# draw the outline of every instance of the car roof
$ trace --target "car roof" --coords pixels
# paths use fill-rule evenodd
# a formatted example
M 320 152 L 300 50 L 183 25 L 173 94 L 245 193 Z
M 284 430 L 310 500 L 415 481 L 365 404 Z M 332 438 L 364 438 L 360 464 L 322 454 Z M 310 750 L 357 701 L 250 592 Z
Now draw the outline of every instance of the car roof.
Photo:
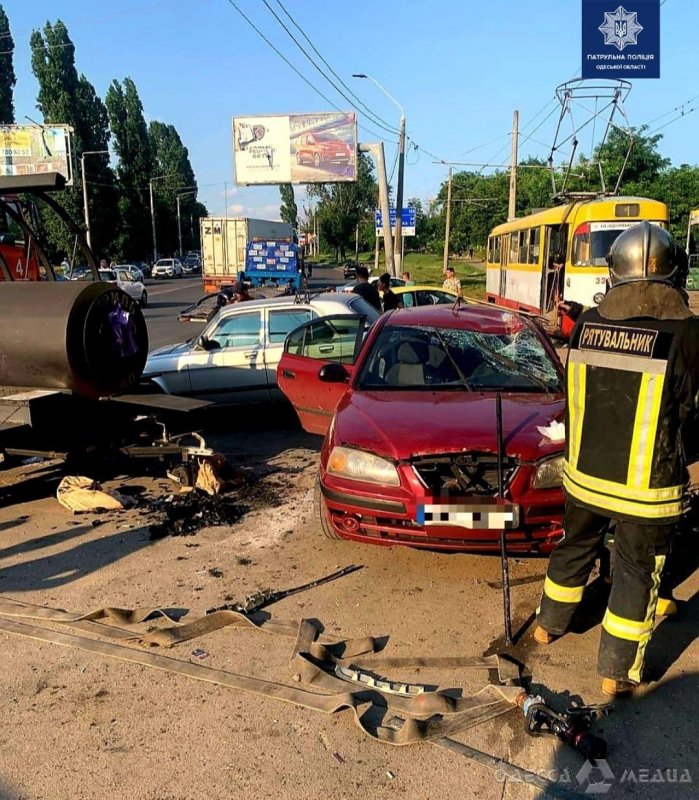
M 440 291 L 452 295 L 453 295 L 456 300 L 457 295 L 453 292 L 442 288 L 443 286 L 426 284 L 418 284 L 414 285 L 392 287 L 392 291 L 396 294 L 401 294 L 417 290 L 424 291 Z
M 346 310 L 351 302 L 360 296 L 351 293 L 335 292 L 326 292 L 315 295 L 311 295 L 308 301 L 301 295 L 299 300 L 294 296 L 290 295 L 247 301 L 243 303 L 235 303 L 222 307 L 218 316 L 222 318 L 242 310 L 253 310 L 263 308 L 279 308 L 292 307 L 296 305 L 310 305 L 321 310 L 323 314 L 343 313 L 343 308 Z
M 407 309 L 399 309 L 392 312 L 385 322 L 386 326 L 431 327 L 470 330 L 495 334 L 506 334 L 529 326 L 522 315 L 501 307 L 463 303 L 455 308 L 449 305 L 420 306 Z

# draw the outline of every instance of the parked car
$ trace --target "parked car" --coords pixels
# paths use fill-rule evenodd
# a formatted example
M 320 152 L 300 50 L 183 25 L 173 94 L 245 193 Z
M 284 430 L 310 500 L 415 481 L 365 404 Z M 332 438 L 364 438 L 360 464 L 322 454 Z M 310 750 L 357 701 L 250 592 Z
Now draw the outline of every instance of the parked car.
M 75 266 L 68 274 L 68 278 L 73 281 L 85 279 L 85 275 L 89 275 L 90 277 L 87 279 L 91 279 L 91 269 L 90 267 L 83 265 Z
M 356 278 L 356 267 L 359 266 L 359 262 L 353 261 L 346 261 L 343 268 L 343 274 L 345 279 Z
M 397 295 L 404 308 L 411 308 L 416 306 L 439 305 L 445 304 L 452 305 L 456 302 L 458 296 L 452 292 L 447 291 L 441 288 L 427 285 L 417 285 L 405 286 L 400 286 L 392 287 L 392 291 Z
M 325 353 L 319 343 L 336 322 L 334 317 L 307 322 L 289 335 L 278 368 L 278 385 L 296 409 L 305 430 L 325 435 L 320 457 L 317 510 L 320 527 L 327 536 L 377 544 L 472 552 L 498 551 L 500 531 L 505 528 L 509 552 L 549 553 L 562 534 L 563 494 L 562 490 L 563 442 L 552 432 L 549 439 L 541 430 L 562 419 L 564 411 L 563 368 L 548 338 L 533 322 L 506 310 L 470 305 L 437 305 L 396 311 L 382 317 L 362 343 L 362 319 L 344 322 L 346 335 L 357 343 L 356 352 L 342 359 Z M 497 395 L 502 402 L 503 494 L 498 496 Z
M 141 270 L 142 274 L 143 274 L 144 278 L 150 278 L 151 276 L 152 269 L 151 265 L 145 262 L 141 261 L 132 262 L 134 266 Z
M 119 270 L 124 270 L 128 271 L 131 275 L 134 281 L 143 283 L 144 278 L 144 274 L 140 268 L 133 264 L 120 264 L 122 265 L 117 265 L 112 269 Z
M 191 256 L 186 256 L 182 261 L 182 269 L 185 274 L 191 274 L 198 273 L 200 269 L 199 259 L 195 257 Z
M 152 272 L 152 276 L 154 279 L 159 278 L 181 278 L 183 274 L 183 270 L 182 265 L 179 259 L 171 258 L 166 258 L 164 259 L 159 259 L 154 266 Z
M 134 280 L 130 271 L 122 267 L 118 267 L 113 269 L 107 269 L 99 270 L 99 277 L 101 281 L 115 284 L 143 307 L 147 306 L 148 298 L 147 290 L 142 282 Z M 92 272 L 86 272 L 77 280 L 86 281 L 90 281 L 94 280 Z
M 199 336 L 182 343 L 159 348 L 150 352 L 144 371 L 144 380 L 152 388 L 171 394 L 194 396 L 219 404 L 237 404 L 284 399 L 277 387 L 277 368 L 287 334 L 304 322 L 329 315 L 338 316 L 340 329 L 357 319 L 362 318 L 362 330 L 376 321 L 379 315 L 362 297 L 336 293 L 318 294 L 301 303 L 291 296 L 237 303 L 223 307 Z M 339 335 L 319 343 L 320 352 L 339 357 L 349 356 L 354 346 Z M 351 336 L 357 335 L 353 326 Z
M 404 286 L 406 282 L 401 278 L 391 277 L 390 280 L 391 288 L 393 289 Z M 349 283 L 339 287 L 339 291 L 346 292 L 351 292 L 356 285 L 356 280 L 355 282 Z M 379 276 L 369 277 L 369 283 L 377 283 L 379 279 Z
M 353 155 L 352 151 L 348 144 L 342 140 L 335 137 L 328 133 L 303 133 L 296 149 L 296 156 L 297 164 L 311 164 L 317 168 L 324 164 L 351 164 Z

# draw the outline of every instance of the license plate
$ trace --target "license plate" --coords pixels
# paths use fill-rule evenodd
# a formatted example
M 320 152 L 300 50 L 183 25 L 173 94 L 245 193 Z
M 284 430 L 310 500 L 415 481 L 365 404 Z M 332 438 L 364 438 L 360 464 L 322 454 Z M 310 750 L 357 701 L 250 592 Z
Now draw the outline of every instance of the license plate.
M 505 530 L 517 528 L 519 524 L 519 506 L 511 504 L 481 503 L 470 499 L 466 501 L 433 501 L 418 505 L 416 522 L 420 525 L 427 526 L 451 526 L 471 529 L 494 530 Z

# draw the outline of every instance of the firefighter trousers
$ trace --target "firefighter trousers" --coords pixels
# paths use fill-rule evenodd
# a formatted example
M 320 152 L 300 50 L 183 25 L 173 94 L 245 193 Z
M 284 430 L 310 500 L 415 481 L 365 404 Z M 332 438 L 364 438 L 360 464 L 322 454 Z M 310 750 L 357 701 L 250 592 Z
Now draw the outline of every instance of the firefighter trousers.
M 662 572 L 676 525 L 654 525 L 617 520 L 614 541 L 615 556 L 612 588 L 602 626 L 597 671 L 603 677 L 640 683 L 646 648 L 652 634 Z M 539 625 L 550 634 L 559 635 L 566 633 L 583 593 L 611 520 L 607 517 L 581 507 L 569 498 L 566 503 L 564 529 L 566 534 L 551 554 L 538 619 Z

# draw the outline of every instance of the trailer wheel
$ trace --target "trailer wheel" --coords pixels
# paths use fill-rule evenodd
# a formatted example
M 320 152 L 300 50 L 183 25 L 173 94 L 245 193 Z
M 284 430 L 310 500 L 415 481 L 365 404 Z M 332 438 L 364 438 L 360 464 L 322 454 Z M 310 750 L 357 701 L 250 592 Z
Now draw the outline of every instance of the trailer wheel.
M 193 485 L 193 478 L 190 469 L 184 464 L 179 464 L 179 465 L 169 470 L 168 475 L 174 482 L 181 486 L 189 486 Z
M 327 517 L 327 512 L 321 491 L 319 478 L 317 478 L 314 491 L 314 518 L 323 536 L 332 540 L 342 539 L 334 530 Z

